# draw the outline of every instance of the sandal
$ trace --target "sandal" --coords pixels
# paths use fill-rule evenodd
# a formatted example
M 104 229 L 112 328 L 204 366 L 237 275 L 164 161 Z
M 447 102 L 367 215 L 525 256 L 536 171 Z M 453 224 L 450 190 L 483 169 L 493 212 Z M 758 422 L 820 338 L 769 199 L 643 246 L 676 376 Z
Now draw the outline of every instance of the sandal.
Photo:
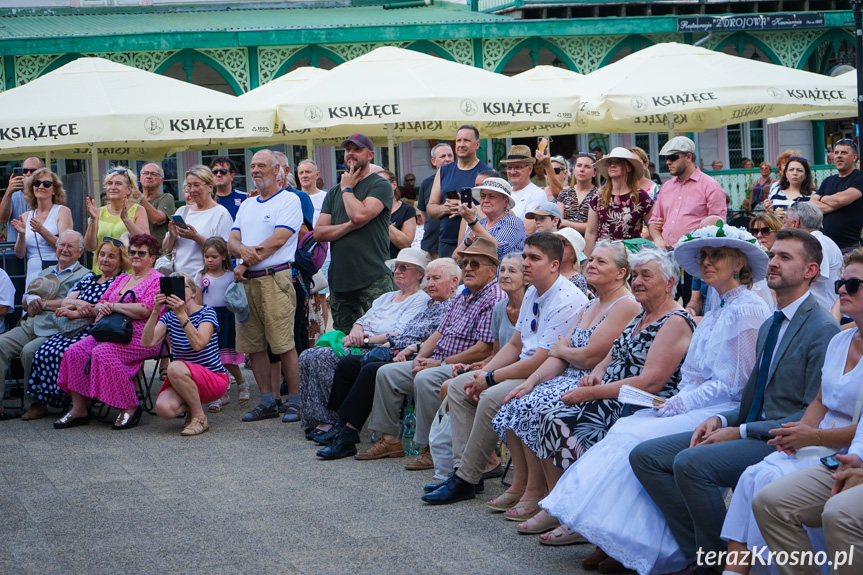
M 287 403 L 284 410 L 285 414 L 282 419 L 282 422 L 287 423 L 299 422 L 301 419 L 301 407 L 298 405 Z
M 551 531 L 540 535 L 539 540 L 540 544 L 551 546 L 562 546 L 585 543 L 588 543 L 587 539 L 578 533 L 570 531 L 566 525 L 561 524 Z
M 209 424 L 204 420 L 193 417 L 189 423 L 184 428 L 181 432 L 181 436 L 194 436 L 202 434 L 209 430 Z
M 250 398 L 249 387 L 248 382 L 244 382 L 238 385 L 238 405 L 243 405 L 247 404 Z
M 546 510 L 542 510 L 542 511 L 530 519 L 518 525 L 517 529 L 520 534 L 541 534 L 560 526 L 559 520 L 549 514 Z
M 520 501 L 522 494 L 517 494 L 506 492 L 488 502 L 487 507 L 495 511 L 504 512 L 514 507 Z
M 532 501 L 520 500 L 517 504 L 510 509 L 504 512 L 504 518 L 511 521 L 525 521 L 532 518 L 543 510 L 538 506 L 539 501 L 537 500 Z
M 216 413 L 221 411 L 223 405 L 230 403 L 230 400 L 226 392 L 222 397 L 210 403 L 208 409 L 211 412 Z
M 159 372 L 159 377 L 161 380 L 165 380 L 167 376 L 167 366 L 163 366 L 165 367 L 160 367 Z

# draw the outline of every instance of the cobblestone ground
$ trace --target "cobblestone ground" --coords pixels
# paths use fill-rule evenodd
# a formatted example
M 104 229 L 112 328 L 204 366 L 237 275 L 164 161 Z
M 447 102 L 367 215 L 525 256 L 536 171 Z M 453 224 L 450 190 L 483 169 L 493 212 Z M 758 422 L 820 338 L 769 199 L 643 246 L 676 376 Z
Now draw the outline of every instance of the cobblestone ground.
M 107 423 L 92 422 L 89 426 L 65 430 L 52 429 L 53 418 L 31 421 L 0 421 L 0 572 L 4 575 L 70 573 L 94 574 L 151 573 L 454 574 L 581 573 L 579 559 L 593 551 L 592 545 L 552 548 L 539 545 L 535 536 L 519 536 L 514 524 L 490 512 L 484 504 L 504 489 L 495 479 L 476 500 L 435 508 L 421 503 L 422 485 L 432 480 L 432 472 L 405 472 L 403 459 L 362 462 L 353 459 L 325 462 L 314 457 L 316 447 L 305 439 L 298 424 L 285 424 L 276 419 L 244 424 L 239 419 L 247 408 L 236 405 L 236 388 L 231 389 L 232 401 L 219 414 L 210 414 L 211 431 L 198 437 L 180 437 L 182 420 L 165 421 L 145 413 L 138 428 L 115 433 Z M 251 407 L 257 403 L 257 390 L 253 384 Z M 363 432 L 363 447 L 369 444 L 369 432 Z

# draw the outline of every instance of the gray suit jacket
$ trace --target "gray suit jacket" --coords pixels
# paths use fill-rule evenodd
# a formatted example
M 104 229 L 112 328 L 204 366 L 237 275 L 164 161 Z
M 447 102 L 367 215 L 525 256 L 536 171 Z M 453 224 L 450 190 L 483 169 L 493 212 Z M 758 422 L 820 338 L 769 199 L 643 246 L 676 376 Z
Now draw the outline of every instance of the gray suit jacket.
M 772 438 L 768 430 L 780 427 L 782 423 L 800 420 L 808 404 L 815 398 L 820 388 L 822 367 L 829 341 L 839 332 L 839 326 L 835 319 L 818 304 L 814 296 L 810 294 L 797 310 L 775 351 L 764 396 L 763 410 L 767 418 L 746 424 L 747 438 L 766 440 Z M 761 325 L 757 342 L 756 363 L 744 389 L 739 409 L 722 414 L 727 420 L 729 426 L 737 426 L 744 423 L 752 405 L 759 368 L 768 332 L 772 323 L 772 316 Z

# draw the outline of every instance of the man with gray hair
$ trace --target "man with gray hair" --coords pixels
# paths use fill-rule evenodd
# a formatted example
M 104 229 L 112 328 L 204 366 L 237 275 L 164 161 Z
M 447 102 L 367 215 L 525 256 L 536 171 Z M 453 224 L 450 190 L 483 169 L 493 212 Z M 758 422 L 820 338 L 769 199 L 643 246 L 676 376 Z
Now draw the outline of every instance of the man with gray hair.
M 33 172 L 44 167 L 43 161 L 37 157 L 28 157 L 22 164 L 20 174 L 14 171 L 10 179 L 5 193 L 0 201 L 0 224 L 6 224 L 13 219 L 18 219 L 21 214 L 28 211 L 27 203 L 24 197 L 23 191 L 25 179 L 30 177 Z M 15 242 L 17 238 L 17 232 L 10 224 L 7 229 L 7 236 L 6 241 Z
M 439 143 L 432 148 L 430 163 L 435 168 L 435 172 L 423 180 L 420 185 L 420 189 L 417 200 L 417 209 L 422 213 L 424 220 L 424 232 L 420 247 L 424 250 L 430 261 L 436 259 L 438 255 L 441 220 L 430 217 L 426 212 L 437 171 L 443 166 L 455 162 L 452 147 L 446 143 Z
M 810 289 L 820 305 L 829 311 L 838 298 L 834 288 L 834 282 L 839 278 L 843 264 L 843 254 L 838 245 L 830 238 L 820 231 L 823 223 L 823 214 L 819 208 L 810 202 L 794 202 L 786 211 L 784 227 L 801 229 L 810 233 L 820 242 L 823 253 L 819 276 L 812 284 Z
M 141 168 L 139 180 L 141 184 L 143 193 L 140 198 L 140 204 L 146 211 L 151 233 L 158 241 L 160 246 L 168 230 L 169 216 L 175 213 L 175 197 L 169 193 L 163 193 L 161 187 L 164 180 L 164 172 L 162 166 L 157 163 L 147 163 Z
M 57 261 L 55 265 L 44 270 L 30 284 L 22 302 L 27 315 L 16 327 L 0 335 L 0 374 L 5 374 L 13 359 L 20 356 L 24 369 L 24 381 L 29 381 L 32 361 L 36 351 L 48 337 L 58 333 L 57 327 L 53 321 L 54 313 L 62 304 L 63 300 L 79 280 L 92 273 L 78 262 L 84 250 L 84 238 L 78 231 L 66 230 L 59 235 L 55 250 Z

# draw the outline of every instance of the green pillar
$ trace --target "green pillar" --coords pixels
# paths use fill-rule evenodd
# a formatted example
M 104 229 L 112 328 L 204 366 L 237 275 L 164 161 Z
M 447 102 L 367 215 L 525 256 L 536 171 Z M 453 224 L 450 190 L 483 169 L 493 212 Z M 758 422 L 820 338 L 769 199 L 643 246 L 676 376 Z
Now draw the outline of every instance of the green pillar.
M 825 151 L 825 120 L 817 120 L 812 122 L 813 154 L 813 164 L 818 165 L 822 165 L 826 162 Z
M 4 60 L 4 64 L 5 78 L 6 84 L 5 89 L 11 89 L 15 87 L 16 77 L 16 73 L 14 56 L 8 55 L 3 56 Z
M 248 51 L 249 77 L 249 90 L 256 89 L 259 85 L 258 66 L 258 46 L 249 46 Z

